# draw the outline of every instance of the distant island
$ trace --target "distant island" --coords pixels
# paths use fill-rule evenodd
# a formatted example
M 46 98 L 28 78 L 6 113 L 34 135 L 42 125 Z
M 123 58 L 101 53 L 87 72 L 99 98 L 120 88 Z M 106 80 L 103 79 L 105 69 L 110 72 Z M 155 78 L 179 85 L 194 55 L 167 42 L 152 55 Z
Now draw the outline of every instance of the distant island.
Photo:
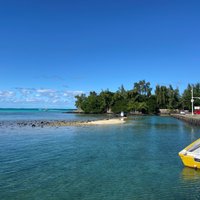
M 139 114 L 159 114 L 161 109 L 165 110 L 166 109 L 171 112 L 176 112 L 180 110 L 186 110 L 191 111 L 191 90 L 193 87 L 194 96 L 200 96 L 200 83 L 193 84 L 189 84 L 181 95 L 178 88 L 174 89 L 171 85 L 167 86 L 159 85 L 156 86 L 154 93 L 152 93 L 152 89 L 149 82 L 144 81 L 146 80 L 142 80 L 133 84 L 133 89 L 129 90 L 126 90 L 123 85 L 115 92 L 112 92 L 107 89 L 102 91 L 98 94 L 94 91 L 91 91 L 88 96 L 83 94 L 76 96 L 76 100 L 75 104 L 78 109 L 78 111 L 86 113 L 94 114 L 107 113 L 119 113 L 122 111 L 126 113 Z M 194 106 L 200 106 L 200 100 L 195 98 Z

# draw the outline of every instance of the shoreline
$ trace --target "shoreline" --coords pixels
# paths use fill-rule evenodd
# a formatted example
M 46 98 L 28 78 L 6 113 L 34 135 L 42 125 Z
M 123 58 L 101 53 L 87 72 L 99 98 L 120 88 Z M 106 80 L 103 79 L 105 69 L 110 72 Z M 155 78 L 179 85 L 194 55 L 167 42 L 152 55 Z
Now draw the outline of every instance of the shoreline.
M 0 128 L 3 127 L 22 127 L 33 127 L 31 128 L 38 127 L 42 127 L 40 128 L 49 127 L 54 127 L 73 126 L 83 126 L 102 125 L 110 125 L 123 124 L 127 121 L 125 121 L 126 117 L 122 117 L 124 118 L 116 118 L 106 119 L 96 120 L 78 121 L 74 121 L 56 120 L 24 120 L 6 121 L 0 121 Z
M 83 123 L 86 125 L 108 125 L 111 124 L 109 125 L 116 124 L 121 124 L 125 123 L 125 119 L 127 118 L 123 117 L 121 118 L 117 118 L 109 119 L 97 120 Z

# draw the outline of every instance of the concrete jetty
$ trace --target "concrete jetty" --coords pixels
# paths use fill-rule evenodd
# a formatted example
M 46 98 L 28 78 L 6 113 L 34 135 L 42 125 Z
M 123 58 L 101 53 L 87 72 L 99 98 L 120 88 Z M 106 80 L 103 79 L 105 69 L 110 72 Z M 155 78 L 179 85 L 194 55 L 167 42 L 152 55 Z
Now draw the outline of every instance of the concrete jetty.
M 182 120 L 192 125 L 199 126 L 200 126 L 200 115 L 184 114 L 186 115 L 180 114 L 171 114 L 172 117 Z

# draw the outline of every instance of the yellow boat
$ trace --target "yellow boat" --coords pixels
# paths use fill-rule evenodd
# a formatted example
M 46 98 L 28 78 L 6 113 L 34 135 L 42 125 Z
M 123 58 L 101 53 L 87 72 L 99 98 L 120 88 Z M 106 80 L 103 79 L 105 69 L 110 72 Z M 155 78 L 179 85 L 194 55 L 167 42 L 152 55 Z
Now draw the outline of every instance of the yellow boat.
M 193 168 L 200 169 L 200 139 L 199 139 L 195 141 L 181 151 L 180 150 L 179 155 L 182 161 L 185 166 Z

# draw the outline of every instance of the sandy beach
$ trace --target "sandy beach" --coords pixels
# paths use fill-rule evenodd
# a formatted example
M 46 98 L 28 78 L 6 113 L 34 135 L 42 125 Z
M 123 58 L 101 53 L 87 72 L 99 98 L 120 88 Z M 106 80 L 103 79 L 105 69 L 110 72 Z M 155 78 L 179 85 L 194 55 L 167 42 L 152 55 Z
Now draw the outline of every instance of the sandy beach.
M 116 124 L 121 124 L 125 123 L 125 118 L 116 118 L 112 119 L 107 119 L 92 121 L 83 123 L 86 125 L 108 125 L 111 124 L 109 125 Z
M 51 126 L 82 126 L 99 125 L 109 125 L 122 124 L 126 122 L 125 119 L 128 117 L 122 117 L 124 118 L 120 118 L 104 119 L 100 120 L 88 121 L 81 121 L 71 122 L 65 121 L 59 122 L 61 121 L 53 122 L 52 122 L 48 125 Z

